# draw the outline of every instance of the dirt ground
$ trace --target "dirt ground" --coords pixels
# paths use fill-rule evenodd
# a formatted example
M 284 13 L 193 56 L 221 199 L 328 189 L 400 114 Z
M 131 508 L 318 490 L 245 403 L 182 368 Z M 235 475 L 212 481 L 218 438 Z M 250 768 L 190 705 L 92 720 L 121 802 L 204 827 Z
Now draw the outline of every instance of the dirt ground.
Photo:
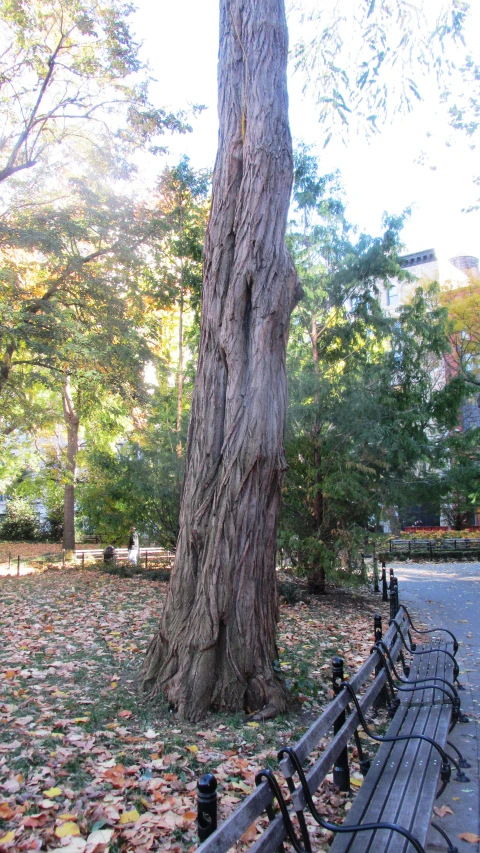
M 331 658 L 338 654 L 344 658 L 347 673 L 355 671 L 371 651 L 374 614 L 383 605 L 369 592 L 342 592 L 282 605 L 278 639 L 280 668 L 298 702 L 294 713 L 265 723 L 248 722 L 243 714 L 210 714 L 201 724 L 191 725 L 176 719 L 164 702 L 141 704 L 135 690 L 135 677 L 163 606 L 167 585 L 144 577 L 122 578 L 94 570 L 59 569 L 0 579 L 0 728 L 0 852 L 62 849 L 63 853 L 114 853 L 194 850 L 196 845 L 196 789 L 198 776 L 213 771 L 219 783 L 220 821 L 254 788 L 255 773 L 268 764 L 275 766 L 278 747 L 295 742 L 330 698 Z M 337 815 L 347 801 L 327 781 L 320 794 L 325 811 Z M 317 850 L 327 849 L 328 838 L 319 827 L 313 829 Z M 296 589 L 286 587 L 290 602 Z M 259 827 L 252 827 L 250 841 Z

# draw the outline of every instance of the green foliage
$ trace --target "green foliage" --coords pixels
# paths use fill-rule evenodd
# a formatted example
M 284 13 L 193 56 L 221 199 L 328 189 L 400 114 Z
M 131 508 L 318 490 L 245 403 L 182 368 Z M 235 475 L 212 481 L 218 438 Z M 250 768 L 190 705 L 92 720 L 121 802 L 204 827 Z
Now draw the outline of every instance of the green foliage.
M 464 391 L 462 383 L 453 382 L 443 388 L 440 379 L 443 353 L 449 351 L 447 311 L 438 305 L 437 289 L 416 289 L 411 300 L 390 317 L 384 314 L 379 303 L 379 284 L 388 288 L 393 277 L 401 280 L 407 277 L 398 260 L 402 218 L 386 219 L 384 236 L 375 239 L 362 235 L 353 243 L 339 196 L 336 175 L 319 178 L 315 162 L 304 148 L 297 162 L 295 199 L 298 213 L 290 238 L 305 296 L 293 315 L 288 354 L 290 392 L 286 444 L 289 467 L 285 481 L 281 536 L 290 545 L 290 557 L 318 588 L 340 563 L 350 572 L 357 572 L 367 530 L 376 529 L 386 508 L 409 504 L 423 487 L 422 473 L 436 463 L 439 436 L 455 426 L 458 409 Z
M 328 127 L 327 143 L 335 124 L 345 128 L 353 117 L 362 124 L 367 133 L 375 132 L 394 113 L 411 111 L 415 103 L 422 99 L 422 78 L 433 77 L 439 90 L 445 92 L 450 82 L 449 77 L 462 62 L 463 34 L 468 26 L 468 4 L 460 0 L 450 0 L 441 4 L 413 4 L 407 0 L 398 0 L 393 4 L 386 0 L 359 0 L 346 4 L 300 0 L 293 9 L 299 14 L 306 36 L 299 38 L 293 48 L 296 68 L 301 70 L 308 85 L 315 94 L 319 117 Z
M 39 535 L 39 526 L 37 513 L 33 505 L 25 498 L 15 496 L 8 500 L 6 514 L 4 519 L 0 525 L 0 538 L 7 541 L 33 541 L 37 539 Z
M 183 476 L 183 459 L 178 456 L 176 448 L 177 435 L 175 427 L 176 407 L 175 390 L 161 387 L 150 396 L 144 422 L 138 424 L 134 433 L 121 437 L 119 441 L 90 448 L 84 458 L 85 466 L 78 488 L 79 524 L 102 535 L 104 540 L 121 546 L 125 544 L 130 526 L 135 525 L 141 533 L 142 542 L 151 544 L 155 543 L 174 548 L 178 531 L 178 518 L 181 484 Z
M 450 526 L 456 531 L 464 529 L 473 523 L 475 513 L 480 503 L 480 429 L 469 429 L 464 432 L 453 432 L 445 438 L 440 448 L 440 453 L 444 461 L 443 469 L 439 473 L 438 480 L 435 484 L 441 495 L 442 512 Z
M 25 173 L 41 164 L 57 168 L 62 154 L 71 159 L 78 137 L 90 138 L 102 149 L 115 153 L 117 175 L 126 169 L 125 155 L 140 145 L 158 150 L 157 136 L 168 130 L 187 130 L 183 118 L 155 107 L 148 101 L 147 77 L 138 56 L 139 46 L 131 35 L 128 19 L 133 6 L 120 0 L 108 0 L 102 4 L 89 0 L 29 0 L 28 4 L 14 0 L 4 0 L 0 3 L 1 29 L 0 73 L 2 81 L 1 98 L 3 137 L 0 181 Z

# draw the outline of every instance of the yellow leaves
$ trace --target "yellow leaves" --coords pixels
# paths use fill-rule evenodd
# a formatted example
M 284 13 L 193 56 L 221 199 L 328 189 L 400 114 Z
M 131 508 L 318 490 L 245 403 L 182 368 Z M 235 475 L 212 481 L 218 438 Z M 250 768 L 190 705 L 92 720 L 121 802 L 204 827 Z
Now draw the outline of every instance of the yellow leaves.
M 350 778 L 350 784 L 354 787 L 358 788 L 362 786 L 363 782 L 363 778 L 352 776 Z
M 465 832 L 458 835 L 459 839 L 466 841 L 473 844 L 480 842 L 480 836 L 475 833 L 467 832 Z
M 247 722 L 246 726 L 253 728 L 258 728 L 260 724 L 257 722 L 256 722 L 250 721 L 252 722 Z
M 7 680 L 9 680 L 15 677 L 16 673 L 16 670 L 12 669 L 9 669 L 4 672 L 4 678 Z
M 10 843 L 14 840 L 15 836 L 15 832 L 16 831 L 12 830 L 8 832 L 1 838 L 0 839 L 0 845 L 2 845 Z
M 110 688 L 108 688 L 112 690 L 118 687 L 118 682 L 113 681 L 112 683 L 111 681 Z
M 140 817 L 140 815 L 136 808 L 125 812 L 121 815 L 119 820 L 120 824 L 135 823 Z
M 86 716 L 82 717 L 78 717 L 74 719 L 74 723 L 76 724 L 81 723 L 85 723 L 89 722 L 90 718 L 89 716 Z
M 43 791 L 44 795 L 49 798 L 54 798 L 61 795 L 62 793 L 62 788 L 58 787 L 52 787 L 48 789 Z
M 78 825 L 72 821 L 68 821 L 60 826 L 56 827 L 55 831 L 55 835 L 60 838 L 64 838 L 68 835 L 72 835 L 76 836 L 80 835 L 80 831 Z
M 194 754 L 198 753 L 199 749 L 195 744 L 191 745 L 187 745 L 186 748 L 189 751 Z

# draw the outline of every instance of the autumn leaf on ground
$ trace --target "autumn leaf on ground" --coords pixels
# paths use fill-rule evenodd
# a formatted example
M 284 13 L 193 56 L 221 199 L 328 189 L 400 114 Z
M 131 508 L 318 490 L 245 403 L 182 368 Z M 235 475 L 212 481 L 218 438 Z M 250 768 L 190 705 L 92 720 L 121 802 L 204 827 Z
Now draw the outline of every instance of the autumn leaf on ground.
M 245 831 L 240 838 L 240 842 L 247 843 L 252 842 L 256 838 L 257 832 L 257 828 L 255 823 Z
M 458 835 L 458 836 L 461 840 L 466 841 L 470 843 L 476 843 L 480 842 L 480 836 L 475 833 L 466 832 Z
M 80 831 L 78 825 L 72 821 L 68 821 L 60 826 L 56 827 L 55 831 L 55 835 L 60 838 L 66 837 L 68 835 L 80 835 Z
M 434 810 L 435 814 L 440 817 L 444 817 L 447 814 L 454 814 L 450 807 L 446 805 L 443 805 L 440 807 L 435 806 L 433 810 Z
M 44 791 L 43 793 L 44 793 L 46 797 L 53 798 L 61 795 L 62 793 L 62 788 L 58 787 L 51 787 L 51 788 Z
M 136 808 L 132 809 L 132 810 L 124 812 L 120 817 L 120 823 L 123 824 L 136 822 L 140 817 L 140 815 Z

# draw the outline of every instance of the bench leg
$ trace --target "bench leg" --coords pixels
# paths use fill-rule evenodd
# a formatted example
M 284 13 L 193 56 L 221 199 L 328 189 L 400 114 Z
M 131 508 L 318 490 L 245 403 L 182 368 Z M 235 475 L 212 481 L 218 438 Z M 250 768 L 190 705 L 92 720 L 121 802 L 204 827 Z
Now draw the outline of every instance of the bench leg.
M 303 769 L 293 748 L 289 747 L 284 747 L 278 754 L 279 761 L 287 754 L 292 762 L 298 775 L 303 792 L 311 814 L 319 825 L 330 831 L 338 833 L 354 833 L 367 831 L 372 832 L 382 829 L 385 829 L 399 833 L 406 838 L 418 853 L 426 853 L 425 849 L 413 835 L 402 827 L 396 824 L 384 822 L 362 824 L 346 826 L 334 824 L 326 820 L 318 811 L 315 806 Z M 275 784 L 278 789 L 279 795 L 283 798 L 275 778 Z M 284 811 L 279 801 L 283 817 Z M 285 802 L 283 805 L 288 814 Z M 299 853 L 298 849 L 294 844 L 296 852 Z
M 459 757 L 459 761 L 458 763 L 461 768 L 467 769 L 471 767 L 471 765 L 462 755 L 459 749 L 453 744 L 451 742 L 447 741 L 447 745 L 453 749 L 457 754 Z
M 459 853 L 458 848 L 452 844 L 451 840 L 445 831 L 439 825 L 432 821 L 431 825 L 436 831 L 440 833 L 447 843 L 448 847 L 448 853 Z

